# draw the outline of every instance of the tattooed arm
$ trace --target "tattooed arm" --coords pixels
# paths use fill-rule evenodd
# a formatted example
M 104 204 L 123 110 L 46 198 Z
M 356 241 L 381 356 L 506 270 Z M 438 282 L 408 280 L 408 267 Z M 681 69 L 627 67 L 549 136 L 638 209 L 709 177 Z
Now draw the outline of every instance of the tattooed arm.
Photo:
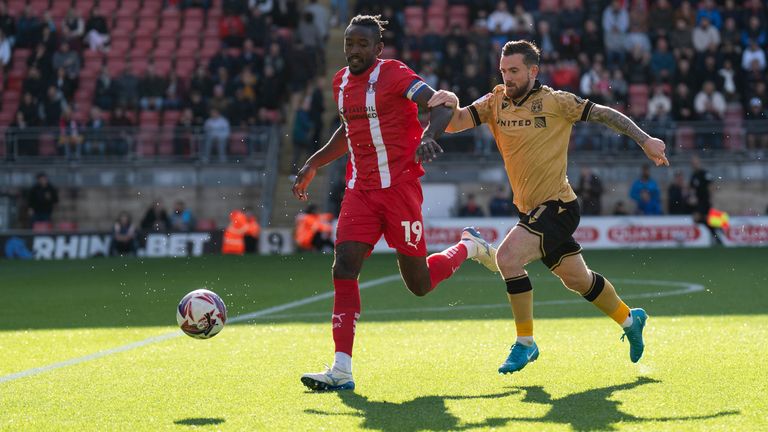
M 627 116 L 609 107 L 597 104 L 595 104 L 589 114 L 587 121 L 600 123 L 620 133 L 628 136 L 639 144 L 649 159 L 650 159 L 658 166 L 662 164 L 668 166 L 669 163 L 665 155 L 665 145 L 662 140 L 650 136 L 639 127 Z

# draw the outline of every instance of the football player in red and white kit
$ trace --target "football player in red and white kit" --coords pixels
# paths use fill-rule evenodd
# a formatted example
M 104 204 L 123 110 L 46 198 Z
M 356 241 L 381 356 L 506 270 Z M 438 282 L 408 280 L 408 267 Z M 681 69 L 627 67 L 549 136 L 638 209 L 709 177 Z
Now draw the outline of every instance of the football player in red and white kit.
M 423 199 L 420 178 L 424 173 L 421 162 L 433 160 L 442 150 L 435 140 L 443 133 L 452 116 L 452 109 L 441 105 L 429 109 L 431 121 L 423 131 L 418 118 L 418 106 L 425 108 L 434 91 L 415 73 L 401 61 L 379 59 L 383 47 L 381 33 L 386 22 L 375 16 L 357 16 L 352 19 L 345 32 L 344 50 L 348 65 L 335 75 L 332 85 L 342 123 L 326 145 L 309 158 L 298 174 L 292 191 L 299 200 L 307 200 L 307 189 L 317 169 L 347 154 L 346 189 L 337 226 L 334 263 L 332 272 L 335 295 L 332 320 L 335 355 L 333 366 L 324 372 L 305 374 L 301 377 L 302 383 L 312 390 L 354 390 L 351 359 L 355 327 L 361 311 L 358 278 L 364 261 L 382 235 L 396 252 L 401 275 L 408 289 L 418 296 L 425 296 L 441 281 L 451 276 L 467 258 L 475 259 L 493 271 L 498 271 L 495 261 L 495 250 L 472 228 L 465 228 L 460 242 L 444 251 L 427 257 L 421 209 Z

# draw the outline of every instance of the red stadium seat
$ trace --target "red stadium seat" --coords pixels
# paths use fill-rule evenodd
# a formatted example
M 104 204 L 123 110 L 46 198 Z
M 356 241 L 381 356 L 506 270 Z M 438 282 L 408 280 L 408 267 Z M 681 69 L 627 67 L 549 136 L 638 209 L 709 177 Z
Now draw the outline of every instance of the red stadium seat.
M 200 219 L 199 221 L 198 219 L 196 226 L 196 230 L 201 231 L 213 231 L 217 229 L 217 225 L 215 220 L 213 219 Z
M 539 12 L 558 12 L 560 5 L 560 0 L 539 0 Z
M 248 145 L 247 141 L 248 137 L 246 133 L 242 132 L 233 132 L 230 137 L 229 148 L 229 153 L 233 155 L 248 155 Z
M 141 111 L 139 118 L 139 126 L 159 126 L 160 121 L 160 114 L 155 111 Z
M 53 230 L 53 226 L 52 222 L 43 222 L 39 221 L 33 223 L 32 228 L 33 232 L 49 232 Z
M 148 129 L 143 129 L 138 133 L 137 140 L 137 153 L 140 157 L 153 156 L 157 153 L 156 143 L 157 133 L 157 129 L 146 130 Z
M 56 224 L 56 230 L 60 232 L 76 232 L 78 231 L 78 227 L 77 222 L 73 221 L 61 221 Z
M 175 110 L 166 110 L 163 114 L 163 118 L 162 122 L 163 126 L 172 128 L 178 121 L 181 116 L 181 111 Z
M 427 28 L 433 29 L 436 33 L 440 35 L 444 35 L 446 31 L 446 17 L 443 15 L 435 15 L 427 17 Z
M 49 133 L 41 134 L 39 141 L 39 156 L 53 156 L 57 155 L 57 148 L 56 139 L 55 135 Z

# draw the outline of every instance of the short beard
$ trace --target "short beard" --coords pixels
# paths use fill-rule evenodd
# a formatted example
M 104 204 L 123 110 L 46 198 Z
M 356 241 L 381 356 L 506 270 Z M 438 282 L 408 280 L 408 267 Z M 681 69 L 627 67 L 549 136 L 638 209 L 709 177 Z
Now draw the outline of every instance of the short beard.
M 516 93 L 515 93 L 511 95 L 507 95 L 510 99 L 514 100 L 518 100 L 524 96 L 528 92 L 528 88 L 530 84 L 530 77 L 529 77 L 524 86 L 520 88 L 517 89 Z

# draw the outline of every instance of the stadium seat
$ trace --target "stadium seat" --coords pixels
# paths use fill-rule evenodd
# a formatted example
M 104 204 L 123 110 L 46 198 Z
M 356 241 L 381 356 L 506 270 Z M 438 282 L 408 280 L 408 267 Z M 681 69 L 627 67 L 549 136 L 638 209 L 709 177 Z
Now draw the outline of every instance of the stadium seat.
M 232 155 L 248 155 L 248 142 L 247 144 L 248 137 L 247 133 L 235 131 L 231 134 L 230 138 L 229 147 L 229 153 Z
M 395 59 L 399 56 L 398 55 L 396 48 L 392 46 L 385 45 L 381 55 L 381 58 L 388 59 Z
M 141 157 L 154 156 L 157 152 L 156 146 L 157 130 L 149 130 L 143 129 L 138 133 L 136 147 L 137 145 L 137 155 Z
M 216 222 L 214 219 L 202 219 L 198 220 L 195 228 L 199 231 L 213 231 L 218 229 Z
M 170 127 L 172 128 L 178 121 L 181 116 L 181 111 L 175 110 L 167 110 L 163 112 L 163 117 L 162 122 L 163 126 Z
M 74 232 L 78 231 L 78 227 L 77 222 L 73 221 L 61 221 L 56 224 L 56 230 L 60 232 Z
M 53 226 L 52 222 L 45 222 L 40 221 L 32 223 L 32 228 L 33 232 L 49 232 L 53 230 Z
M 139 125 L 142 126 L 155 126 L 153 127 L 159 126 L 160 120 L 160 114 L 155 111 L 141 111 L 139 118 Z
M 443 15 L 431 15 L 433 16 L 428 16 L 427 21 L 427 28 L 433 29 L 437 34 L 441 35 L 445 35 L 446 31 L 446 17 Z
M 48 133 L 42 133 L 39 139 L 39 148 L 38 148 L 40 156 L 57 156 L 57 149 L 56 138 L 54 134 Z
M 560 7 L 560 0 L 539 0 L 539 12 L 545 13 L 546 12 L 553 12 L 553 13 L 558 11 Z
M 675 138 L 676 148 L 684 150 L 689 150 L 694 148 L 695 138 L 695 133 L 694 129 L 688 126 L 679 126 L 675 132 Z

